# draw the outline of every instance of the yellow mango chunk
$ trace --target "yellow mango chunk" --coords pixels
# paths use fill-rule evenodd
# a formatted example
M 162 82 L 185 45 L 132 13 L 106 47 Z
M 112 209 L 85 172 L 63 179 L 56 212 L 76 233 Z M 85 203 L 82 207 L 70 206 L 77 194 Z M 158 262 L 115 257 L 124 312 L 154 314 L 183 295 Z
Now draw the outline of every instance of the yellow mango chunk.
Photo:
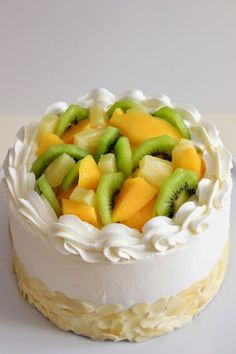
M 132 146 L 136 146 L 151 138 L 160 136 L 164 135 L 168 135 L 178 140 L 182 139 L 179 131 L 172 125 L 168 122 L 163 119 L 155 117 L 156 118 L 152 117 L 149 113 L 141 111 L 135 110 L 129 110 L 126 114 L 122 114 L 119 112 L 114 112 L 109 122 L 109 124 L 119 129 L 122 135 L 124 135 L 128 137 Z
M 67 131 L 61 136 L 61 139 L 65 142 L 63 143 L 69 144 L 73 144 L 74 142 L 74 136 L 79 133 L 83 131 L 85 131 L 89 129 L 90 127 L 90 121 L 88 118 L 83 120 L 82 121 L 75 125 L 71 125 Z
M 122 223 L 132 228 L 134 228 L 140 231 L 141 232 L 144 225 L 144 224 L 154 216 L 153 212 L 156 199 L 157 198 L 152 198 L 146 205 L 135 214 L 128 219 L 122 221 Z
M 67 199 L 62 199 L 62 210 L 64 215 L 68 214 L 71 215 L 75 215 L 79 217 L 82 221 L 85 221 L 95 226 L 95 227 L 99 227 L 98 217 L 96 211 L 94 207 Z
M 102 173 L 93 157 L 91 155 L 87 155 L 86 157 L 81 160 L 79 168 L 79 175 L 78 186 L 81 188 L 96 190 L 98 183 Z
M 47 148 L 53 145 L 61 144 L 65 144 L 64 143 L 56 134 L 50 133 L 44 133 L 41 137 L 39 142 L 39 146 L 37 152 L 36 150 L 36 155 L 38 156 L 42 155 Z
M 181 168 L 197 172 L 199 178 L 202 178 L 205 172 L 205 165 L 203 160 L 201 156 L 196 150 L 194 145 L 193 142 L 185 139 L 181 139 L 180 143 L 176 146 L 172 152 L 172 159 L 173 167 L 174 171 L 177 168 Z
M 135 214 L 147 204 L 157 193 L 156 188 L 151 185 L 142 178 L 140 177 L 136 177 L 134 178 L 128 178 L 124 183 L 116 199 L 115 206 L 113 211 L 112 218 L 113 222 L 123 221 L 128 219 Z

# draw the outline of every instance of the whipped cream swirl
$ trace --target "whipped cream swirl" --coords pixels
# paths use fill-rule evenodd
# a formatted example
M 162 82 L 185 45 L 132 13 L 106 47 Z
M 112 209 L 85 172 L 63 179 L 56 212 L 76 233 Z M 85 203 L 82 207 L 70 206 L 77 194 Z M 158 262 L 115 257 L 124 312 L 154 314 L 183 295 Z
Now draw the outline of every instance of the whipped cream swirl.
M 130 98 L 141 104 L 147 111 L 152 112 L 163 106 L 170 106 L 179 112 L 190 130 L 192 139 L 195 145 L 202 153 L 206 168 L 205 176 L 199 183 L 196 194 L 180 207 L 178 211 L 172 219 L 162 216 L 154 217 L 145 224 L 141 233 L 122 224 L 111 224 L 104 227 L 100 230 L 72 215 L 64 215 L 58 218 L 46 199 L 35 191 L 35 175 L 30 171 L 32 164 L 35 159 L 37 124 L 31 124 L 21 129 L 17 135 L 14 147 L 10 149 L 4 163 L 5 176 L 3 180 L 4 189 L 12 210 L 17 209 L 23 221 L 33 230 L 34 234 L 46 237 L 52 246 L 60 253 L 80 256 L 84 261 L 93 263 L 108 261 L 115 263 L 129 262 L 140 259 L 147 259 L 154 256 L 167 254 L 176 251 L 184 245 L 195 241 L 200 234 L 209 227 L 213 210 L 222 209 L 229 198 L 232 185 L 230 171 L 232 167 L 231 154 L 223 145 L 216 127 L 212 124 L 201 120 L 200 113 L 191 105 L 172 104 L 167 96 L 160 94 L 153 97 L 145 96 L 142 91 L 136 90 L 127 91 L 117 97 L 105 89 L 97 89 L 89 92 L 77 100 L 82 106 L 89 107 L 96 102 L 100 104 L 106 109 L 118 99 Z M 48 107 L 45 113 L 55 115 L 64 112 L 68 106 L 65 102 L 58 102 Z

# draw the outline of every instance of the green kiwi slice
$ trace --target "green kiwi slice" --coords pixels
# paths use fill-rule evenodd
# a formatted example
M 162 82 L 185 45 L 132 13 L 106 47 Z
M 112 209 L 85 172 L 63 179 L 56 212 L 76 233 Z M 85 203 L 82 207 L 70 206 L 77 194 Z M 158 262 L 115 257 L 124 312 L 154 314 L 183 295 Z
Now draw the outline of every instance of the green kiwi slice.
M 72 123 L 76 121 L 77 123 L 85 119 L 89 116 L 89 110 L 86 108 L 73 104 L 71 104 L 64 113 L 62 113 L 58 120 L 58 122 L 55 134 L 59 136 L 61 136 L 67 129 Z
M 196 172 L 179 168 L 178 168 L 165 180 L 161 186 L 159 194 L 157 198 L 156 203 L 154 209 L 155 215 L 162 216 L 166 216 L 171 218 L 175 214 L 182 204 L 186 202 L 196 191 L 198 184 L 199 180 Z
M 80 161 L 78 161 L 69 171 L 64 178 L 62 184 L 62 189 L 66 192 L 74 182 L 75 182 L 79 175 L 79 171 Z
M 166 106 L 159 109 L 159 110 L 153 113 L 153 116 L 163 119 L 167 121 L 171 124 L 176 128 L 177 128 L 183 137 L 183 138 L 188 139 L 190 139 L 190 134 L 189 130 L 185 124 L 179 113 L 177 112 L 173 109 L 170 107 Z
M 131 176 L 133 167 L 132 157 L 132 153 L 129 141 L 127 137 L 120 137 L 117 142 L 115 146 L 115 150 L 116 162 L 118 170 L 124 173 L 125 177 Z
M 97 197 L 98 208 L 101 219 L 104 225 L 106 225 L 112 223 L 112 207 L 115 194 L 119 191 L 125 179 L 124 173 L 120 172 L 113 172 L 115 173 L 111 173 L 103 174 L 100 179 L 97 189 L 96 193 Z
M 35 160 L 32 166 L 32 170 L 35 174 L 36 178 L 39 178 L 48 165 L 58 156 L 64 153 L 67 154 L 76 160 L 79 160 L 86 156 L 88 153 L 83 150 L 72 144 L 58 144 L 60 145 L 55 145 L 51 146 L 40 156 Z
M 150 155 L 163 157 L 166 159 L 171 160 L 172 156 L 172 151 L 178 143 L 179 142 L 175 139 L 167 135 L 165 135 L 158 137 L 149 139 L 144 142 L 137 147 L 133 152 L 133 169 L 137 168 L 139 164 L 139 161 L 146 155 Z
M 116 102 L 111 106 L 107 112 L 107 115 L 109 119 L 110 119 L 112 115 L 115 110 L 115 109 L 120 108 L 126 112 L 128 110 L 134 108 L 137 104 L 137 103 L 131 100 L 125 99 L 127 100 L 121 100 Z
M 108 153 L 119 137 L 119 131 L 117 128 L 110 126 L 106 128 L 104 133 L 100 139 L 100 140 L 96 149 L 95 158 L 98 161 L 101 155 Z
M 43 174 L 36 182 L 37 182 L 37 185 L 41 193 L 42 193 L 49 203 L 54 210 L 58 217 L 62 214 L 60 204 L 52 188 Z

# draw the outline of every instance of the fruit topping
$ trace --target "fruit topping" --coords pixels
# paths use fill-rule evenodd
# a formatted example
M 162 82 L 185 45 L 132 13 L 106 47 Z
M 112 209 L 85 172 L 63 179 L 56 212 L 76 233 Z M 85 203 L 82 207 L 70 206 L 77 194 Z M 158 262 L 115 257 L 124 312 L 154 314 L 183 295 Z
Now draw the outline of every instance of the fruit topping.
M 43 172 L 47 167 L 55 158 L 64 153 L 70 156 L 74 159 L 76 160 L 80 160 L 81 159 L 87 155 L 87 153 L 76 146 L 71 144 L 63 144 L 61 145 L 55 145 L 51 146 L 40 156 L 35 160 L 32 166 L 32 170 L 35 174 L 36 178 L 39 178 Z
M 144 224 L 154 216 L 154 207 L 156 199 L 154 196 L 142 209 L 141 209 L 136 213 L 129 218 L 121 222 L 124 224 L 132 228 L 134 228 L 140 231 L 141 232 L 144 225 Z
M 58 122 L 56 130 L 56 135 L 60 136 L 65 132 L 72 123 L 77 122 L 77 123 L 87 118 L 89 114 L 89 110 L 87 108 L 81 107 L 77 105 L 71 104 L 64 113 L 62 113 L 58 120 Z
M 102 222 L 105 225 L 112 223 L 112 209 L 114 198 L 117 193 L 120 189 L 125 179 L 124 173 L 120 172 L 114 172 L 116 173 L 111 173 L 103 174 L 100 179 L 96 193 L 97 197 L 98 208 Z
M 171 160 L 172 152 L 173 148 L 174 149 L 178 142 L 177 140 L 167 135 L 162 136 L 150 139 L 144 142 L 136 148 L 133 152 L 133 167 L 134 169 L 138 167 L 139 161 L 146 155 L 151 155 L 158 156 Z
M 190 139 L 190 134 L 189 129 L 188 129 L 180 115 L 180 114 L 170 107 L 166 107 L 168 106 L 161 108 L 152 115 L 165 120 L 171 124 L 176 128 L 177 128 L 180 133 L 181 133 L 182 137 L 186 139 Z
M 128 219 L 135 214 L 147 204 L 157 193 L 156 189 L 142 178 L 140 176 L 135 178 L 130 178 L 126 179 L 115 201 L 115 204 L 112 215 L 112 222 L 121 222 Z
M 62 190 L 66 192 L 71 186 L 73 183 L 77 182 L 79 176 L 79 172 L 80 160 L 75 164 L 74 165 L 68 172 L 65 176 L 62 183 Z
M 40 191 L 44 196 L 47 200 L 57 215 L 58 216 L 62 215 L 61 214 L 61 208 L 58 200 L 52 188 L 43 174 L 37 181 L 37 185 Z
M 75 162 L 73 158 L 68 155 L 64 153 L 60 155 L 50 163 L 48 167 L 45 169 L 44 174 L 49 183 L 52 187 L 56 187 L 60 186 L 63 180 L 66 175 L 71 169 L 75 164 Z
M 160 187 L 162 184 L 166 179 L 166 178 L 170 176 L 173 170 L 173 167 L 171 162 L 160 158 L 147 155 L 140 160 L 139 167 L 140 167 L 137 172 L 137 176 L 144 178 L 146 181 L 152 185 L 159 191 Z
M 42 134 L 40 139 L 39 142 L 39 146 L 37 152 L 36 150 L 36 155 L 39 156 L 43 154 L 47 149 L 49 146 L 63 144 L 65 143 L 56 135 L 52 133 L 45 133 L 43 134 Z
M 67 130 L 61 137 L 64 143 L 71 144 L 73 144 L 75 135 L 81 132 L 86 131 L 89 129 L 90 129 L 90 122 L 88 118 L 85 119 L 76 124 L 72 124 Z
M 111 126 L 110 126 L 105 129 L 105 130 L 98 143 L 95 154 L 96 160 L 99 160 L 100 156 L 109 152 L 110 152 L 111 148 L 112 148 L 119 137 L 119 133 L 118 129 Z
M 193 142 L 189 140 L 183 139 L 181 139 L 178 145 L 173 149 L 172 154 L 173 167 L 174 169 L 179 168 L 190 170 L 197 172 L 199 178 L 203 177 L 205 171 L 205 167 L 204 162 L 201 156 L 196 150 Z
M 74 144 L 78 146 L 80 148 L 86 151 L 91 154 L 93 154 L 95 153 L 99 142 L 105 131 L 105 128 L 95 128 L 85 131 L 81 132 L 75 135 L 74 140 Z
M 141 144 L 147 140 L 152 138 L 157 137 L 164 135 L 168 135 L 176 139 L 176 140 L 180 140 L 181 136 L 180 132 L 171 124 L 165 120 L 160 118 L 153 117 L 148 113 L 140 111 L 132 110 L 122 115 L 118 114 L 114 114 L 110 120 L 109 124 L 119 129 L 121 134 L 129 138 L 130 143 L 135 146 Z
M 108 118 L 101 104 L 95 104 L 90 108 L 90 112 L 89 116 L 91 128 L 97 128 L 106 127 Z
M 115 146 L 115 153 L 117 166 L 118 170 L 124 173 L 125 177 L 129 177 L 132 173 L 133 162 L 132 161 L 132 153 L 129 141 L 127 137 L 122 137 L 120 138 L 119 138 Z
M 99 180 L 101 176 L 101 172 L 96 162 L 92 156 L 88 155 L 80 161 L 79 170 L 79 177 L 78 186 L 82 188 L 91 189 L 96 190 Z
M 44 116 L 41 120 L 39 124 L 37 138 L 38 141 L 40 141 L 43 134 L 44 135 L 46 133 L 54 133 L 56 129 L 57 125 L 58 117 L 53 115 L 47 114 L 49 115 Z
M 108 173 L 117 172 L 117 168 L 115 154 L 111 153 L 109 153 L 107 154 L 101 155 L 100 160 L 99 158 L 98 166 L 102 173 Z
M 116 102 L 111 106 L 107 112 L 107 114 L 108 118 L 112 118 L 110 117 L 112 116 L 114 111 L 119 108 L 120 109 L 121 109 L 125 112 L 130 109 L 134 108 L 134 107 L 138 104 L 131 100 L 121 100 Z
M 78 202 L 84 204 L 92 206 L 96 208 L 97 205 L 96 200 L 96 192 L 95 194 L 94 190 L 90 190 L 78 187 L 76 187 L 71 194 L 69 198 L 70 200 Z
M 59 116 L 46 115 L 40 122 L 37 136 L 38 148 L 36 152 L 37 157 L 32 166 L 32 170 L 35 174 L 38 187 L 58 215 L 61 215 L 61 205 L 64 214 L 73 214 L 97 227 L 115 222 L 121 222 L 126 225 L 141 231 L 145 223 L 155 215 L 172 217 L 183 203 L 187 201 L 195 192 L 200 178 L 204 176 L 205 166 L 202 157 L 190 139 L 190 131 L 179 113 L 170 107 L 163 107 L 152 114 L 148 112 L 153 106 L 153 102 L 149 101 L 149 106 L 138 103 L 130 99 L 115 102 L 106 113 L 101 103 L 94 103 L 89 109 L 72 104 L 66 111 Z
M 63 214 L 66 215 L 66 214 L 78 216 L 81 220 L 85 221 L 95 226 L 95 227 L 99 227 L 99 225 L 98 216 L 94 207 L 81 203 L 71 200 L 66 199 L 62 199 L 62 206 Z
M 182 204 L 184 203 L 195 193 L 199 180 L 196 172 L 191 171 L 179 168 L 178 168 L 167 178 L 161 186 L 159 194 L 157 198 L 154 210 L 155 210 L 155 215 L 171 217 L 175 214 Z

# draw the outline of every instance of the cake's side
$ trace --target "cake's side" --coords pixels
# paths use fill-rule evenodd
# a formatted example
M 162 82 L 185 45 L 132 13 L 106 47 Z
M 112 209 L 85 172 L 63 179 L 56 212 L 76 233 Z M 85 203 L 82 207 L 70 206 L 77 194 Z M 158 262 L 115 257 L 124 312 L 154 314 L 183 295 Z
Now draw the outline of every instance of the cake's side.
M 89 337 L 96 340 L 103 340 L 107 339 L 116 341 L 125 340 L 140 342 L 151 338 L 155 336 L 159 336 L 170 332 L 176 328 L 180 328 L 187 323 L 205 307 L 212 299 L 216 294 L 224 278 L 224 274 L 227 266 L 228 256 L 228 242 L 226 242 L 224 249 L 219 261 L 215 265 L 208 275 L 203 279 L 173 296 L 169 297 L 161 298 L 152 303 L 139 303 L 125 309 L 119 304 L 115 304 L 98 306 L 83 300 L 69 298 L 60 292 L 52 292 L 48 288 L 40 279 L 29 277 L 22 264 L 14 252 L 14 268 L 16 273 L 21 294 L 29 303 L 33 305 L 46 317 L 52 322 L 63 330 L 70 331 Z
M 59 253 L 52 247 L 48 239 L 43 235 L 34 234 L 22 221 L 21 217 L 16 217 L 17 213 L 10 212 L 10 225 L 12 234 L 14 249 L 17 255 L 30 277 L 40 279 L 52 291 L 58 291 L 70 298 L 82 299 L 93 303 L 98 306 L 106 304 L 120 304 L 126 308 L 141 302 L 151 303 L 162 297 L 171 296 L 179 292 L 206 277 L 220 258 L 229 232 L 229 222 L 230 200 L 223 209 L 211 213 L 210 226 L 185 247 L 182 247 L 167 255 L 157 254 L 151 259 L 137 261 L 121 264 L 115 264 L 108 262 L 101 262 L 96 264 L 85 262 L 75 255 L 67 255 Z
M 130 97 L 138 103 L 143 103 L 149 113 L 155 108 L 165 105 L 173 108 L 180 113 L 189 130 L 196 154 L 200 154 L 204 172 L 196 188 L 180 204 L 173 215 L 158 214 L 152 215 L 139 231 L 121 223 L 112 222 L 100 228 L 73 215 L 61 215 L 43 194 L 38 193 L 39 174 L 32 172 L 32 164 L 40 160 L 36 159 L 38 144 L 36 136 L 39 127 L 38 123 L 23 128 L 17 136 L 14 148 L 10 149 L 4 165 L 5 177 L 3 181 L 5 193 L 9 202 L 10 210 L 10 227 L 13 244 L 15 269 L 22 294 L 47 317 L 61 328 L 97 339 L 127 340 L 138 341 L 169 332 L 191 320 L 215 295 L 223 279 L 228 257 L 228 242 L 230 207 L 231 179 L 230 173 L 231 163 L 230 153 L 224 147 L 215 126 L 207 122 L 200 122 L 200 114 L 192 107 L 182 107 L 171 103 L 165 95 L 152 99 L 147 98 L 140 91 L 133 91 Z M 105 90 L 97 90 L 83 97 L 80 101 L 85 107 L 92 107 L 94 102 L 99 102 L 107 110 L 115 100 L 114 96 Z M 68 107 L 64 102 L 49 107 L 49 112 L 60 116 Z

